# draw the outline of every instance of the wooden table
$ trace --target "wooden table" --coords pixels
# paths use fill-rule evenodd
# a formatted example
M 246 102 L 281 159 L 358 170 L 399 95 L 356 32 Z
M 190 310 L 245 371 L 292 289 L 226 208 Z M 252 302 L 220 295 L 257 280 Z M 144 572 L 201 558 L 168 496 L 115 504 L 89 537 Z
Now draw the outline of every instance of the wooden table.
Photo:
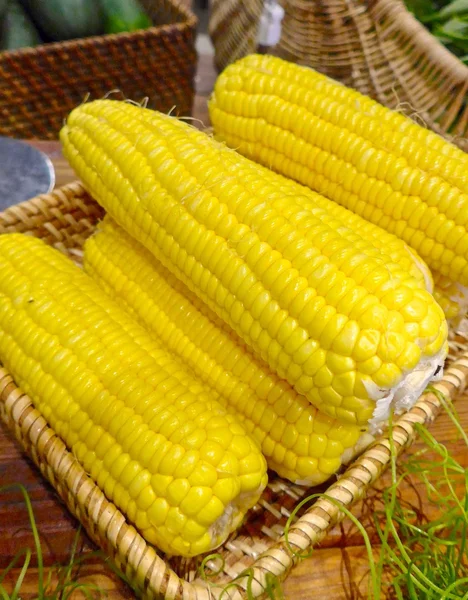
M 321 547 L 314 551 L 313 557 L 299 564 L 284 584 L 285 597 L 289 600 L 308 600 L 312 598 L 326 598 L 330 600 L 354 600 L 367 598 L 368 561 L 362 539 L 354 527 L 347 522 L 334 528 Z M 24 456 L 19 446 L 1 422 L 0 424 L 0 485 L 20 482 L 26 487 L 32 500 L 43 548 L 45 565 L 66 564 L 70 551 L 77 529 L 77 524 L 29 459 Z M 20 492 L 13 490 L 2 494 L 0 498 L 0 569 L 4 568 L 21 548 L 34 546 L 25 507 Z M 132 591 L 112 573 L 101 557 L 92 557 L 80 571 L 81 579 L 97 583 L 111 600 L 133 599 Z M 448 444 L 453 455 L 468 468 L 468 454 L 462 442 L 455 441 L 456 435 L 455 429 L 447 417 L 442 414 L 431 428 L 432 433 L 442 442 Z M 74 179 L 74 175 L 62 157 L 58 142 L 35 142 L 34 145 L 47 152 L 55 166 L 58 187 Z M 207 124 L 206 99 L 211 88 L 204 78 L 199 88 L 195 106 L 195 115 Z M 20 596 L 24 600 L 37 596 L 37 570 L 29 568 Z M 368 531 L 372 533 L 371 514 L 372 502 L 367 501 L 356 506 L 354 512 L 362 521 Z M 468 431 L 468 395 L 458 398 L 457 407 L 463 425 Z M 408 485 L 400 490 L 406 498 L 414 500 L 420 494 L 418 501 L 424 509 L 424 497 L 421 490 L 413 489 Z M 83 553 L 92 551 L 93 547 L 85 535 L 81 535 L 79 548 Z M 19 569 L 15 569 L 7 579 L 7 588 L 18 577 Z M 385 475 L 378 484 L 378 488 L 388 485 L 389 477 Z M 421 444 L 415 444 L 411 451 L 417 450 Z

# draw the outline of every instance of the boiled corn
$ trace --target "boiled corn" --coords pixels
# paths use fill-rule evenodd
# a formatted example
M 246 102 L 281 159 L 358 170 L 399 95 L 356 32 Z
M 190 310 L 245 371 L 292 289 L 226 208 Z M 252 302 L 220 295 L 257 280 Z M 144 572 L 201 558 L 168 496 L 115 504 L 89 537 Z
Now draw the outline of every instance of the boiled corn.
M 64 256 L 38 239 L 20 234 L 3 234 L 0 238 L 0 360 L 97 484 L 137 527 L 145 538 L 167 553 L 190 556 L 216 548 L 238 526 L 247 511 L 258 499 L 266 483 L 266 465 L 257 445 L 240 424 L 185 370 L 131 318 L 101 291 L 95 282 Z
M 334 418 L 365 425 L 371 418 L 373 426 L 386 419 L 392 402 L 398 410 L 410 406 L 443 363 L 447 349 L 447 324 L 439 305 L 408 275 L 395 276 L 399 267 L 390 264 L 371 244 L 349 242 L 349 236 L 359 240 L 359 232 L 349 232 L 343 225 L 338 232 L 326 210 L 320 208 L 306 209 L 294 194 L 287 196 L 276 187 L 272 174 L 179 120 L 126 103 L 103 100 L 81 105 L 70 114 L 61 134 L 64 154 L 92 194 L 121 227 L 141 243 L 229 325 L 280 377 L 287 379 L 297 392 L 306 396 L 310 402 Z M 296 194 L 307 193 L 300 185 Z
M 218 78 L 210 104 L 210 115 L 216 134 L 247 156 L 312 188 L 401 238 L 416 250 L 432 270 L 466 286 L 468 281 L 468 156 L 459 149 L 401 115 L 383 107 L 370 99 L 308 68 L 295 65 L 275 57 L 251 55 L 228 67 Z
M 340 468 L 343 456 L 348 457 L 357 443 L 361 433 L 358 427 L 337 421 L 321 413 L 287 383 L 273 375 L 263 362 L 256 360 L 235 334 L 226 330 L 216 315 L 208 308 L 146 250 L 107 217 L 99 227 L 98 232 L 86 241 L 84 256 L 84 269 L 113 297 L 120 301 L 153 335 L 217 394 L 225 407 L 243 420 L 245 428 L 258 441 L 270 467 L 280 475 L 296 483 L 311 485 L 322 483 Z
M 444 311 L 446 317 L 454 327 L 459 325 L 462 320 L 467 317 L 468 307 L 468 288 L 452 282 L 447 278 L 439 274 L 434 274 L 434 296 Z

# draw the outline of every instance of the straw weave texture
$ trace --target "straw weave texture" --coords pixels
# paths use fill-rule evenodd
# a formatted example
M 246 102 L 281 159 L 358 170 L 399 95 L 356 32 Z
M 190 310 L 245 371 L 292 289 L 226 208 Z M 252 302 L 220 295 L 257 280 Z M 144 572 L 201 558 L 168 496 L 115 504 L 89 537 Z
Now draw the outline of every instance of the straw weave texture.
M 196 64 L 195 38 L 196 18 L 187 7 L 176 0 L 141 0 L 155 26 L 135 32 L 91 37 L 63 42 L 43 44 L 36 47 L 0 53 L 0 135 L 30 139 L 56 139 L 66 117 L 72 109 L 87 98 L 94 99 L 100 98 L 112 92 L 112 97 L 117 99 L 130 98 L 138 102 L 148 97 L 148 107 L 185 116 L 190 115 L 194 96 L 194 80 Z

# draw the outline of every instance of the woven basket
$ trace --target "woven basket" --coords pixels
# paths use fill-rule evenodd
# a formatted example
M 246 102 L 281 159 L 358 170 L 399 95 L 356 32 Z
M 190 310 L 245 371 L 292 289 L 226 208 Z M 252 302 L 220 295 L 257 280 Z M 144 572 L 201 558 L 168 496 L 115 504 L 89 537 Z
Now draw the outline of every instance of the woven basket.
M 281 39 L 273 53 L 285 59 L 312 67 L 376 99 L 382 104 L 402 111 L 449 138 L 463 149 L 468 150 L 468 68 L 434 38 L 407 10 L 402 0 L 281 0 L 285 10 Z M 210 33 L 215 49 L 215 64 L 220 70 L 240 57 L 255 51 L 258 25 L 264 0 L 251 0 L 247 3 L 237 0 L 213 0 L 210 21 Z
M 175 0 L 141 0 L 153 23 L 154 27 L 130 33 L 98 36 L 42 45 L 32 48 L 0 53 L 0 135 L 25 138 L 56 139 L 66 115 L 89 95 L 93 99 L 100 98 L 117 89 L 116 98 L 123 97 L 138 101 L 148 97 L 148 107 L 167 112 L 175 108 L 176 114 L 189 115 L 192 108 L 196 62 L 195 39 L 196 18 L 187 7 Z
M 92 481 L 31 402 L 16 386 L 7 372 L 0 367 L 0 415 L 32 459 L 55 488 L 72 513 L 80 520 L 92 540 L 103 549 L 124 572 L 144 597 L 177 600 L 207 600 L 219 597 L 222 588 L 247 569 L 250 575 L 237 579 L 237 585 L 222 596 L 224 600 L 246 598 L 246 586 L 251 587 L 254 597 L 261 597 L 269 573 L 283 579 L 302 554 L 324 538 L 330 528 L 343 517 L 343 513 L 329 500 L 321 499 L 304 511 L 291 527 L 287 542 L 283 536 L 286 520 L 299 501 L 311 491 L 287 482 L 271 474 L 270 481 L 258 505 L 250 511 L 246 524 L 226 542 L 219 551 L 225 561 L 223 568 L 207 582 L 199 576 L 201 559 L 167 559 L 146 542 Z M 80 184 L 76 183 L 11 208 L 0 214 L 0 233 L 16 231 L 29 233 L 43 239 L 77 261 L 81 260 L 83 244 L 103 215 L 103 211 Z M 329 496 L 348 508 L 364 495 L 389 464 L 390 458 L 389 441 L 384 437 L 378 440 L 325 491 Z M 399 453 L 411 443 L 415 434 L 414 424 L 431 422 L 440 410 L 437 396 L 425 394 L 413 409 L 398 420 L 393 430 L 394 446 Z M 444 378 L 434 386 L 449 398 L 454 399 L 466 386 L 468 379 L 468 354 L 466 340 L 460 339 L 452 344 L 451 364 L 446 370 Z M 206 572 L 218 570 L 220 564 L 215 560 L 207 563 Z

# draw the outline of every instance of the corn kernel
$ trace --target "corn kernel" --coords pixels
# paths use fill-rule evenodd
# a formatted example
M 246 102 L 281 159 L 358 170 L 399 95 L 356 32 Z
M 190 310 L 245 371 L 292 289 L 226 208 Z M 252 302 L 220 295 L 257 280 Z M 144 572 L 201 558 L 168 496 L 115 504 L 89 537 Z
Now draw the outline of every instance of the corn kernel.
M 170 508 L 168 502 L 163 498 L 157 498 L 152 504 L 147 511 L 148 517 L 151 523 L 154 527 L 158 527 L 162 525 L 166 522 L 167 516 Z
M 180 504 L 180 508 L 183 513 L 190 516 L 196 515 L 203 507 L 207 505 L 213 494 L 212 487 L 193 486 L 189 491 Z
M 212 496 L 211 498 L 197 514 L 196 516 L 196 520 L 199 524 L 204 525 L 209 525 L 215 520 L 220 518 L 224 512 L 225 508 L 221 500 L 215 496 Z
M 330 475 L 334 474 L 337 470 L 340 460 L 339 458 L 330 458 L 322 457 L 318 459 L 319 467 L 321 472 L 326 473 Z
M 206 462 L 199 461 L 188 478 L 189 481 L 192 486 L 201 486 L 212 487 L 215 483 L 217 479 L 217 475 L 216 468 L 212 465 Z
M 183 529 L 187 521 L 187 517 L 182 513 L 178 507 L 170 507 L 165 520 L 164 525 L 170 533 L 175 534 L 179 534 Z
M 187 495 L 191 488 L 188 479 L 174 479 L 168 486 L 166 492 L 166 497 L 168 501 L 172 506 L 179 507 L 184 499 Z
M 224 478 L 218 480 L 213 488 L 213 493 L 216 497 L 220 499 L 225 506 L 232 502 L 234 498 L 238 495 L 240 490 L 239 485 L 233 478 Z

